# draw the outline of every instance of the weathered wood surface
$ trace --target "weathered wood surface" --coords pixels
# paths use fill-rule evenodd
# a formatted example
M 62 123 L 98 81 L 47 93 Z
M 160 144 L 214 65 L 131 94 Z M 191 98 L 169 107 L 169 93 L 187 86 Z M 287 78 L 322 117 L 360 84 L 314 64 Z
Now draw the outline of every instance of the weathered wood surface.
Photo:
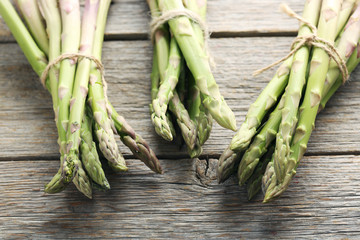
M 359 218 L 360 194 L 359 156 L 331 156 L 305 157 L 292 184 L 283 197 L 269 204 L 262 204 L 260 195 L 252 203 L 246 200 L 246 190 L 237 186 L 234 178 L 219 186 L 214 179 L 215 174 L 214 170 L 217 160 L 209 159 L 209 167 L 205 176 L 206 161 L 196 160 L 161 160 L 166 172 L 163 176 L 151 174 L 138 160 L 128 160 L 131 171 L 121 176 L 106 171 L 112 188 L 109 193 L 95 192 L 93 200 L 87 200 L 72 186 L 59 195 L 47 195 L 42 192 L 42 186 L 55 172 L 58 164 L 53 161 L 3 161 L 0 170 L 0 239 L 91 239 L 140 238 L 157 239 L 161 238 L 202 239 L 285 239 L 360 239 Z
M 43 159 L 47 157 L 57 158 L 56 132 L 53 117 L 50 95 L 44 90 L 16 44 L 2 44 L 0 59 L 0 134 L 3 138 L 0 142 L 0 155 L 2 159 L 24 158 Z M 106 42 L 104 46 L 104 60 L 109 88 L 109 96 L 117 110 L 125 116 L 128 121 L 150 144 L 160 157 L 181 157 L 187 155 L 184 150 L 179 152 L 179 144 L 170 143 L 163 140 L 155 134 L 149 116 L 150 91 L 151 47 L 149 41 L 121 41 L 119 42 Z M 250 76 L 253 71 L 283 56 L 287 51 L 292 38 L 270 37 L 272 38 L 236 38 L 216 39 L 212 40 L 210 45 L 217 65 L 215 75 L 222 93 L 237 116 L 238 126 L 242 122 L 249 106 L 256 98 L 260 90 L 264 87 L 271 77 L 274 71 L 269 71 L 255 78 Z M 360 152 L 359 138 L 360 126 L 358 119 L 360 108 L 359 102 L 360 82 L 359 70 L 352 74 L 352 80 L 332 99 L 327 108 L 320 115 L 308 149 L 309 154 L 343 153 L 348 152 L 356 153 Z M 223 129 L 216 124 L 209 139 L 204 148 L 204 155 L 217 156 L 225 149 L 234 133 Z M 127 148 L 121 148 L 125 154 L 131 154 Z M 268 46 L 274 46 L 270 50 Z
M 279 10 L 280 3 L 285 2 L 289 4 L 294 10 L 300 13 L 303 7 L 302 1 L 292 0 L 288 0 L 284 1 L 280 0 L 241 0 L 241 5 L 238 0 L 208 0 L 208 23 L 213 37 L 234 36 L 264 35 L 269 34 L 276 35 L 289 34 L 294 35 L 298 27 L 297 20 L 291 19 Z M 106 31 L 107 38 L 116 39 L 130 39 L 147 38 L 149 22 L 149 15 L 145 0 L 113 0 L 109 15 Z M 0 41 L 14 41 L 2 19 L 0 19 Z
M 360 166 L 359 125 L 360 101 L 360 69 L 353 73 L 350 82 L 339 91 L 320 115 L 307 152 L 289 189 L 281 198 L 270 204 L 262 205 L 260 196 L 254 201 L 248 203 L 245 189 L 237 186 L 236 179 L 232 178 L 224 184 L 218 185 L 215 180 L 217 159 L 234 134 L 215 125 L 210 139 L 206 144 L 201 160 L 186 159 L 186 151 L 179 149 L 179 143 L 167 143 L 155 134 L 149 118 L 148 107 L 150 100 L 151 45 L 147 39 L 149 16 L 145 0 L 114 0 L 110 12 L 106 35 L 107 40 L 139 40 L 135 41 L 107 41 L 104 46 L 104 60 L 109 88 L 109 97 L 115 106 L 135 129 L 147 140 L 158 155 L 165 170 L 165 175 L 153 175 L 139 160 L 133 160 L 128 148 L 121 146 L 121 150 L 127 157 L 130 171 L 122 175 L 115 175 L 106 167 L 106 172 L 112 188 L 108 193 L 95 191 L 93 200 L 86 199 L 72 186 L 58 195 L 43 194 L 43 185 L 49 181 L 58 168 L 58 152 L 50 95 L 43 89 L 0 17 L 0 239 L 62 239 L 71 238 L 82 239 L 148 238 L 215 239 L 360 239 L 360 194 Z M 284 37 L 295 34 L 298 24 L 277 9 L 282 0 L 221 0 L 209 0 L 208 23 L 213 36 L 210 46 L 217 65 L 215 76 L 223 94 L 235 113 L 239 126 L 243 120 L 249 105 L 272 76 L 274 69 L 256 77 L 250 77 L 253 71 L 270 63 L 286 54 L 293 37 Z M 301 13 L 304 1 L 286 0 L 295 11 Z

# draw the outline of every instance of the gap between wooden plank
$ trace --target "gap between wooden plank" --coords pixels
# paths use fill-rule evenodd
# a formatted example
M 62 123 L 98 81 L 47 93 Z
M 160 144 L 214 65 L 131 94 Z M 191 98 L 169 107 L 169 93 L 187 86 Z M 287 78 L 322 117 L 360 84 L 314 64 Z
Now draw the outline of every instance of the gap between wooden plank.
M 295 37 L 297 34 L 297 32 L 257 32 L 249 31 L 251 32 L 215 32 L 211 33 L 211 39 L 228 38 L 240 38 L 267 37 L 287 37 L 291 36 Z M 149 36 L 148 34 L 140 33 L 131 33 L 127 34 L 105 34 L 104 39 L 104 41 L 128 41 L 149 40 L 150 42 Z M 5 40 L 0 39 L 0 44 L 12 43 L 16 43 L 17 42 L 13 39 Z
M 7 157 L 0 157 L 0 162 L 15 161 L 27 161 L 42 160 L 59 161 L 59 157 L 61 156 L 49 155 L 41 155 L 37 156 L 33 155 L 35 156 L 29 156 Z M 358 151 L 349 151 L 347 152 L 317 152 L 305 153 L 305 157 L 311 157 L 332 156 L 337 157 L 344 156 L 360 156 L 360 152 Z M 188 155 L 181 152 L 177 153 L 172 154 L 174 155 L 167 154 L 163 154 L 157 155 L 158 159 L 180 160 L 183 159 L 189 158 L 189 156 Z M 203 160 L 214 159 L 219 159 L 221 155 L 222 154 L 204 154 L 195 159 Z M 123 156 L 126 160 L 133 159 L 134 159 L 134 155 L 124 154 Z

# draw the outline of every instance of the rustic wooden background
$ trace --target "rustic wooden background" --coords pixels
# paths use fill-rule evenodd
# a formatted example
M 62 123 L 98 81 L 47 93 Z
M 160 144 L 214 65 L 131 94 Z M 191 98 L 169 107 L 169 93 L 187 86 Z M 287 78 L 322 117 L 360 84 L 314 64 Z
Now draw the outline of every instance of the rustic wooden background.
M 119 175 L 105 169 L 112 188 L 109 192 L 95 192 L 92 200 L 85 199 L 72 185 L 61 194 L 51 195 L 43 194 L 43 187 L 57 171 L 59 157 L 50 96 L 42 87 L 2 20 L 0 21 L 0 239 L 57 239 L 74 238 L 78 239 L 151 238 L 204 238 L 236 238 L 281 239 L 285 238 L 336 239 L 360 239 L 360 135 L 359 115 L 360 111 L 360 71 L 355 71 L 350 80 L 333 98 L 319 117 L 307 152 L 289 189 L 280 199 L 265 205 L 261 203 L 262 195 L 250 202 L 246 199 L 246 189 L 237 187 L 235 177 L 220 185 L 216 181 L 215 171 L 219 155 L 229 143 L 233 133 L 216 125 L 200 159 L 189 159 L 179 145 L 166 142 L 155 134 L 149 118 L 151 53 L 152 48 L 148 38 L 149 13 L 144 0 L 115 0 L 111 8 L 106 34 L 103 60 L 106 68 L 110 99 L 133 127 L 147 140 L 158 155 L 165 171 L 164 175 L 156 175 L 151 172 L 125 148 L 120 146 L 128 161 L 130 172 Z M 256 77 L 250 76 L 253 71 L 270 63 L 287 53 L 291 42 L 297 31 L 298 23 L 278 11 L 281 0 L 208 0 L 208 21 L 212 34 L 210 46 L 217 65 L 215 76 L 223 94 L 236 115 L 239 126 L 243 120 L 249 105 L 273 75 L 274 69 Z M 288 4 L 300 14 L 302 10 L 303 1 L 287 0 Z

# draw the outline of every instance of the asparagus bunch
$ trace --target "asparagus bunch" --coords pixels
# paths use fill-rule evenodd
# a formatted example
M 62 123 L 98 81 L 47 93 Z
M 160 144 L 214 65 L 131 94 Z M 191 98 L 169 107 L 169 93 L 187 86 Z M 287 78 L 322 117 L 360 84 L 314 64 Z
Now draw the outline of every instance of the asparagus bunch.
M 178 15 L 173 17 L 166 23 L 154 30 L 153 40 L 154 48 L 153 64 L 151 77 L 152 87 L 151 93 L 152 101 L 150 105 L 151 117 L 156 132 L 166 140 L 172 141 L 176 133 L 172 120 L 174 119 L 178 126 L 189 153 L 190 157 L 198 157 L 202 152 L 202 146 L 209 138 L 214 118 L 221 126 L 236 131 L 236 124 L 234 115 L 221 95 L 211 71 L 208 52 L 203 30 L 199 23 L 186 16 Z M 169 12 L 189 11 L 205 21 L 206 15 L 206 1 L 156 0 L 147 0 L 154 22 L 161 16 Z
M 62 191 L 72 181 L 85 196 L 92 198 L 92 185 L 104 189 L 111 189 L 104 173 L 97 149 L 99 149 L 110 165 L 116 172 L 127 171 L 126 163 L 117 145 L 115 135 L 118 134 L 123 143 L 141 160 L 152 170 L 157 173 L 162 172 L 158 159 L 148 145 L 115 110 L 106 96 L 106 85 L 104 80 L 102 67 L 100 64 L 105 25 L 111 0 L 86 0 L 81 20 L 80 4 L 78 0 L 17 0 L 16 4 L 28 27 L 28 29 L 21 20 L 18 14 L 9 0 L 1 0 L 0 5 L 0 13 L 7 24 L 35 72 L 41 77 L 47 69 L 48 62 L 52 63 L 44 83 L 52 97 L 55 120 L 59 137 L 60 167 L 57 173 L 45 187 L 45 192 L 54 193 Z M 58 59 L 59 55 L 67 56 L 63 59 Z
M 267 202 L 281 195 L 287 188 L 296 172 L 297 167 L 305 152 L 319 110 L 323 109 L 330 98 L 342 84 L 343 78 L 339 65 L 329 55 L 323 48 L 316 46 L 303 45 L 293 55 L 283 62 L 273 78 L 250 107 L 244 122 L 232 140 L 230 145 L 220 158 L 218 168 L 218 178 L 219 182 L 225 181 L 230 175 L 237 171 L 240 186 L 248 182 L 248 194 L 250 199 L 262 188 L 265 194 L 264 202 Z M 346 63 L 348 72 L 353 71 L 360 61 L 360 56 L 358 52 L 360 33 L 360 7 L 355 0 L 346 0 L 342 1 L 334 0 L 316 0 L 305 2 L 303 17 L 310 24 L 316 26 L 316 33 L 318 37 L 334 45 L 341 59 Z M 314 29 L 310 28 L 308 24 L 302 23 L 298 33 L 299 38 L 313 34 Z

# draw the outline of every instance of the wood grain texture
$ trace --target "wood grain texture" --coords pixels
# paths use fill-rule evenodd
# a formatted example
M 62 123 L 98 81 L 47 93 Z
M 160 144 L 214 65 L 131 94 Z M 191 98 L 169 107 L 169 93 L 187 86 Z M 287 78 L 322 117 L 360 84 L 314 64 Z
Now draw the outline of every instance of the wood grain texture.
M 213 37 L 226 36 L 234 36 L 265 35 L 295 34 L 297 30 L 298 26 L 297 22 L 279 11 L 279 6 L 284 0 L 269 0 L 265 1 L 259 0 L 241 0 L 241 4 L 236 0 L 208 0 L 208 22 L 210 30 L 213 34 Z M 149 22 L 149 15 L 145 0 L 114 0 L 110 9 L 106 34 L 107 38 L 114 39 L 143 39 L 147 38 Z M 0 41 L 14 41 L 9 32 L 2 19 L 0 19 Z M 284 1 L 289 4 L 296 12 L 301 13 L 303 6 L 303 1 L 291 0 Z
M 333 239 L 359 239 L 360 231 L 358 227 L 360 223 L 359 213 L 360 197 L 360 156 L 332 156 L 305 157 L 298 170 L 298 174 L 283 197 L 266 205 L 262 204 L 260 195 L 252 202 L 246 200 L 246 190 L 237 186 L 234 178 L 221 185 L 216 184 L 214 169 L 217 163 L 217 159 L 209 159 L 209 164 L 204 160 L 161 160 L 166 173 L 162 175 L 151 174 L 138 160 L 128 160 L 130 171 L 120 176 L 106 170 L 112 189 L 108 192 L 95 192 L 93 201 L 84 198 L 72 185 L 62 193 L 55 195 L 47 195 L 42 192 L 42 186 L 55 172 L 58 164 L 53 161 L 3 161 L 0 170 L 0 239 L 90 239 L 139 238 L 156 239 L 164 238 L 197 239 Z
M 0 153 L 1 159 L 16 158 L 57 158 L 57 135 L 54 124 L 50 95 L 44 90 L 16 44 L 9 43 L 1 45 L 0 64 L 0 132 Z M 149 41 L 119 41 L 105 43 L 103 60 L 106 68 L 107 80 L 109 84 L 109 97 L 116 109 L 125 116 L 128 121 L 150 144 L 158 155 L 165 158 L 178 158 L 186 156 L 186 152 L 180 149 L 179 142 L 169 143 L 157 136 L 150 121 L 148 105 L 150 101 L 150 93 L 151 47 Z M 255 78 L 250 76 L 253 71 L 268 64 L 284 55 L 288 50 L 292 37 L 272 37 L 270 38 L 238 38 L 216 39 L 212 40 L 210 46 L 217 65 L 215 72 L 215 77 L 226 100 L 235 113 L 239 126 L 244 119 L 248 107 L 256 98 L 260 90 L 265 87 L 275 70 L 269 71 Z M 308 150 L 308 154 L 316 154 L 360 152 L 359 139 L 360 125 L 358 119 L 360 108 L 360 93 L 359 71 L 355 71 L 352 75 L 351 79 L 330 102 L 328 106 L 319 116 Z M 210 138 L 205 146 L 203 155 L 218 156 L 228 145 L 234 133 L 215 124 Z M 130 154 L 128 149 L 121 147 L 122 152 L 126 155 Z

